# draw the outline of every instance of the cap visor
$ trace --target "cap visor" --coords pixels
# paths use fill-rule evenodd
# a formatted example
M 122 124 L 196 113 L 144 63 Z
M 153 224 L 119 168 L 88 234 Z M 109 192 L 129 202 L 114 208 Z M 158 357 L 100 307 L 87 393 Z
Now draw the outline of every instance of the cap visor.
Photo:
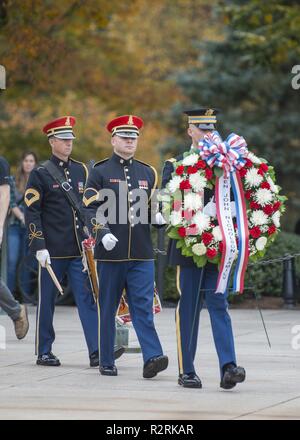
M 215 129 L 215 125 L 213 124 L 197 124 L 198 128 L 205 130 L 213 130 Z
M 60 134 L 55 134 L 54 136 L 59 139 L 76 139 L 76 138 L 73 133 L 62 133 Z
M 138 138 L 139 135 L 138 134 L 134 132 L 130 133 L 124 132 L 118 132 L 120 133 L 115 133 L 115 135 L 120 137 L 123 138 L 134 138 L 132 139 Z

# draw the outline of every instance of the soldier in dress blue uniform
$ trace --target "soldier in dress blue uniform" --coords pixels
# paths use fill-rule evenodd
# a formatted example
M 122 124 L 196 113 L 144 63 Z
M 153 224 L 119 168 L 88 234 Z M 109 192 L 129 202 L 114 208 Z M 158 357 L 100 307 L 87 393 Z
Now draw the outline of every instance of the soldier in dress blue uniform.
M 114 362 L 113 351 L 115 335 L 115 316 L 121 297 L 123 289 L 126 289 L 132 321 L 142 349 L 144 363 L 143 378 L 151 378 L 168 367 L 168 359 L 164 354 L 154 324 L 153 311 L 154 277 L 154 258 L 150 232 L 149 216 L 154 217 L 153 222 L 160 226 L 163 219 L 160 213 L 155 214 L 151 208 L 151 197 L 157 185 L 157 173 L 153 167 L 134 158 L 138 142 L 139 132 L 143 125 L 142 119 L 135 116 L 126 115 L 112 120 L 107 126 L 108 131 L 112 134 L 112 144 L 114 151 L 111 157 L 96 164 L 90 174 L 83 200 L 87 219 L 87 223 L 96 240 L 95 254 L 99 279 L 100 333 L 100 371 L 102 375 L 116 376 L 118 372 Z M 146 222 L 141 222 L 135 209 L 136 195 L 138 189 L 138 197 L 144 197 L 144 207 L 146 211 Z M 111 190 L 112 201 L 109 207 L 116 210 L 113 216 L 108 218 L 104 208 L 105 190 Z
M 50 264 L 59 281 L 67 274 L 75 298 L 90 357 L 90 365 L 94 367 L 99 365 L 98 338 L 98 314 L 97 307 L 94 302 L 88 277 L 83 271 L 81 242 L 86 238 L 83 231 L 84 226 L 75 210 L 67 200 L 60 185 L 46 168 L 45 164 L 33 170 L 30 176 L 25 194 L 26 212 L 26 223 L 28 230 L 30 250 L 36 257 L 39 262 L 39 301 L 37 313 L 36 344 L 37 364 L 45 366 L 60 366 L 60 361 L 52 352 L 52 346 L 55 339 L 55 334 L 53 326 L 53 318 L 57 291 L 46 269 L 46 264 Z M 88 175 L 87 167 L 82 163 L 70 158 L 74 137 L 73 128 L 76 118 L 69 116 L 52 121 L 44 127 L 43 131 L 48 137 L 53 152 L 50 162 L 54 164 L 59 173 L 63 177 L 65 190 L 72 189 L 77 199 L 81 202 Z
M 184 387 L 193 388 L 202 388 L 202 383 L 195 370 L 194 363 L 196 353 L 200 314 L 203 304 L 202 297 L 204 291 L 205 301 L 210 317 L 214 340 L 219 360 L 221 376 L 221 387 L 225 389 L 232 389 L 237 383 L 245 381 L 245 370 L 241 366 L 237 368 L 233 334 L 230 317 L 228 311 L 228 304 L 227 300 L 228 292 L 224 295 L 215 293 L 218 277 L 218 266 L 209 262 L 203 269 L 197 267 L 192 258 L 183 256 L 180 250 L 176 248 L 176 240 L 169 240 L 168 259 L 170 265 L 177 266 L 177 288 L 180 295 L 180 299 L 176 312 L 176 321 L 179 375 L 178 384 Z M 215 130 L 218 110 L 205 108 L 185 112 L 189 118 L 188 134 L 192 139 L 193 145 L 196 149 L 199 143 L 208 131 Z M 166 161 L 163 172 L 162 187 L 164 188 L 171 179 L 172 175 L 176 168 L 176 162 L 183 160 L 183 154 Z M 212 200 L 214 195 L 212 190 L 205 190 L 204 201 L 206 212 L 209 216 L 208 209 L 212 208 L 214 204 Z

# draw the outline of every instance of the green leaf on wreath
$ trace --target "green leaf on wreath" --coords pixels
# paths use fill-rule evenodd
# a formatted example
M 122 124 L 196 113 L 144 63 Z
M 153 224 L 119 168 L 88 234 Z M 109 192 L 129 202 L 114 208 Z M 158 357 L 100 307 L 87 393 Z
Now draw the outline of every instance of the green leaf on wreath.
M 207 263 L 207 257 L 205 256 L 199 256 L 193 255 L 193 259 L 197 266 L 198 267 L 200 268 L 205 266 Z
M 223 173 L 223 169 L 222 169 L 218 167 L 214 167 L 213 171 L 214 171 L 215 176 L 220 178 L 221 176 L 222 178 Z
M 179 236 L 176 228 L 173 228 L 169 231 L 168 236 L 169 238 L 174 239 L 179 239 Z
M 176 244 L 176 248 L 179 249 L 183 247 L 184 246 L 184 242 L 179 240 L 178 240 Z

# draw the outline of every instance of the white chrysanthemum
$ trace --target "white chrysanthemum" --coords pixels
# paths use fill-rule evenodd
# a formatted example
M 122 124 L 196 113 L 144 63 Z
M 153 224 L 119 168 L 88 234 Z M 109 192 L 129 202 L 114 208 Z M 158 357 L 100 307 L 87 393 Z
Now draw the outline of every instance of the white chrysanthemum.
M 269 226 L 270 225 L 262 225 L 261 224 L 260 229 L 263 234 L 268 232 Z
M 179 189 L 180 185 L 180 183 L 184 180 L 179 176 L 174 176 L 170 181 L 167 186 L 167 187 L 171 193 L 174 193 Z
M 199 233 L 200 234 L 206 230 L 210 228 L 210 217 L 204 214 L 200 211 L 198 211 L 194 216 L 192 220 L 192 224 L 193 223 L 198 227 Z
M 256 245 L 257 250 L 261 251 L 264 250 L 265 247 L 267 243 L 267 238 L 265 237 L 260 237 L 256 242 L 255 247 Z
M 281 223 L 280 222 L 281 213 L 278 211 L 276 211 L 272 216 L 272 220 L 274 224 L 277 227 L 275 228 L 280 228 Z
M 184 242 L 185 240 L 185 244 L 188 246 L 191 246 L 192 244 L 197 242 L 197 238 L 193 237 L 185 237 Z
M 193 253 L 198 256 L 201 256 L 206 254 L 207 250 L 206 246 L 202 243 L 198 243 L 194 245 L 193 244 L 192 251 Z
M 191 154 L 185 157 L 182 162 L 182 165 L 187 166 L 191 166 L 195 165 L 198 161 L 199 159 L 199 155 L 194 153 L 195 154 Z
M 172 226 L 176 226 L 180 224 L 181 224 L 182 220 L 182 216 L 181 211 L 172 211 L 171 215 L 170 216 L 170 222 Z
M 275 193 L 276 194 L 278 194 L 279 190 L 278 186 L 276 185 L 270 176 L 267 177 L 267 182 L 269 183 L 271 191 Z
M 258 189 L 254 196 L 255 201 L 264 207 L 265 206 L 273 201 L 274 196 L 270 190 L 265 188 L 262 188 Z
M 213 234 L 215 241 L 219 242 L 222 241 L 222 235 L 221 230 L 219 226 L 215 226 L 217 227 L 213 228 L 212 234 Z
M 198 194 L 192 193 L 188 193 L 184 195 L 184 206 L 185 210 L 192 210 L 196 211 L 202 208 L 202 197 Z
M 257 187 L 262 183 L 263 179 L 263 178 L 259 173 L 258 175 L 258 170 L 254 168 L 250 168 L 252 169 L 249 169 L 245 177 L 246 182 L 247 186 L 252 187 L 250 188 Z
M 251 221 L 254 226 L 259 226 L 264 225 L 268 223 L 268 216 L 261 210 L 256 210 L 258 211 L 254 211 L 251 216 Z
M 200 192 L 201 191 L 206 187 L 207 181 L 206 177 L 203 174 L 197 173 L 190 175 L 189 179 L 192 186 L 193 190 Z
M 261 164 L 262 162 L 258 157 L 251 152 L 249 152 L 247 158 L 252 162 L 256 164 Z

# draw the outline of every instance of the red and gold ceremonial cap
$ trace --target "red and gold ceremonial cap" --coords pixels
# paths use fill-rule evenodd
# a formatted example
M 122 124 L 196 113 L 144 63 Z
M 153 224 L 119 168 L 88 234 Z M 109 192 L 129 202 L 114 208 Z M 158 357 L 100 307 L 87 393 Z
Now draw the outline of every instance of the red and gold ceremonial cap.
M 139 131 L 144 125 L 143 120 L 139 117 L 132 115 L 126 115 L 115 118 L 108 123 L 106 129 L 113 135 L 111 136 L 117 135 L 121 137 L 130 138 L 137 138 L 139 135 Z
M 76 123 L 76 121 L 75 117 L 71 116 L 64 116 L 66 117 L 59 118 L 54 120 L 50 122 L 43 128 L 43 132 L 49 137 L 54 136 L 60 139 L 75 139 L 75 136 L 73 132 L 73 128 Z

